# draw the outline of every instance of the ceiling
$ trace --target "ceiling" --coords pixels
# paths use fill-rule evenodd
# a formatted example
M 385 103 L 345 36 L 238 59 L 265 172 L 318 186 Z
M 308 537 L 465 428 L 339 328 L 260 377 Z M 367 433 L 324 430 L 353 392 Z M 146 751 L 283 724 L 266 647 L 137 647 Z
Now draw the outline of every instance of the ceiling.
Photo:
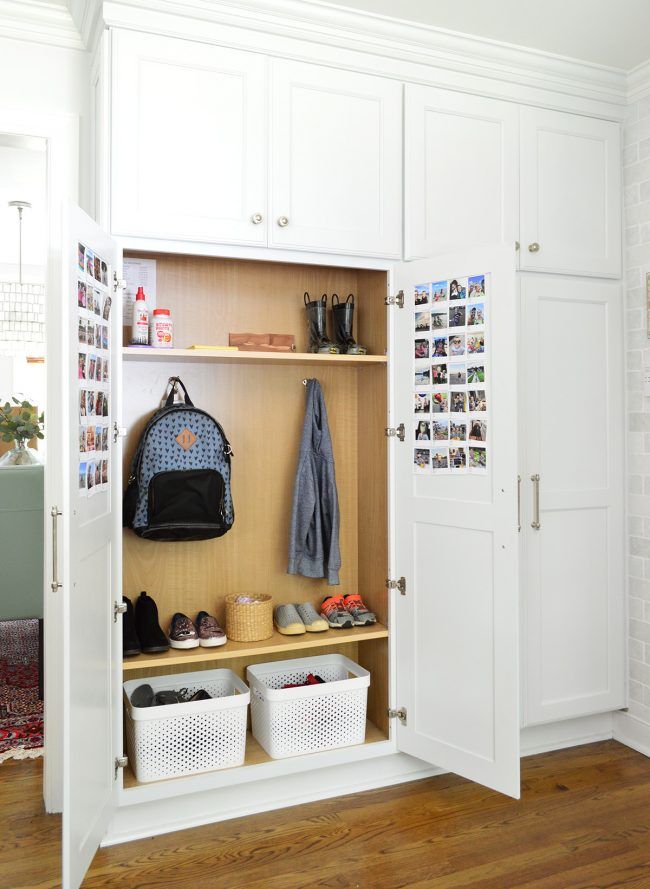
M 423 0 L 370 0 L 328 0 L 333 4 L 526 47 L 628 71 L 650 59 L 650 0 Z

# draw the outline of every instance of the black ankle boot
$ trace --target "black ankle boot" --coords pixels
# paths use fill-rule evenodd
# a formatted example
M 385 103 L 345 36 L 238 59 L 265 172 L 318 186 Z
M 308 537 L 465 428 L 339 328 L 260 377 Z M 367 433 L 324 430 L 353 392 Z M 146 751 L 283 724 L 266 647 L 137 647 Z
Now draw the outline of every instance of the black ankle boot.
M 141 653 L 141 648 L 135 626 L 134 611 L 131 600 L 127 597 L 123 597 L 123 601 L 126 605 L 127 609 L 123 617 L 122 633 L 123 637 L 123 657 L 128 657 L 135 656 Z
M 166 651 L 170 648 L 170 644 L 159 624 L 157 607 L 154 600 L 142 591 L 135 605 L 135 627 L 143 653 L 157 653 Z
M 341 351 L 338 346 L 331 342 L 327 335 L 326 328 L 326 310 L 327 296 L 324 294 L 321 300 L 310 301 L 308 292 L 304 292 L 304 301 L 307 313 L 310 345 L 309 350 L 312 353 L 330 353 L 337 354 Z
M 338 295 L 333 293 L 332 298 L 333 328 L 335 341 L 340 348 L 341 353 L 346 354 L 359 355 L 367 353 L 367 349 L 357 344 L 353 337 L 354 295 L 350 293 L 345 302 L 340 302 Z

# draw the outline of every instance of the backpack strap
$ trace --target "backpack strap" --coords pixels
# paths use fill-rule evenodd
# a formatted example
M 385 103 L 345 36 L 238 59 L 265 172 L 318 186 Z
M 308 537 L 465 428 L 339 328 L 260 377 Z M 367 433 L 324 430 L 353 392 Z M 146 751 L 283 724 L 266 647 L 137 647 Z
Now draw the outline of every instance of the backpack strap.
M 171 407 L 174 402 L 174 397 L 177 391 L 179 384 L 182 389 L 184 394 L 184 403 L 190 407 L 194 407 L 192 400 L 190 398 L 185 386 L 180 378 L 173 376 L 175 377 L 170 377 L 168 383 L 171 387 L 165 403 L 165 407 Z

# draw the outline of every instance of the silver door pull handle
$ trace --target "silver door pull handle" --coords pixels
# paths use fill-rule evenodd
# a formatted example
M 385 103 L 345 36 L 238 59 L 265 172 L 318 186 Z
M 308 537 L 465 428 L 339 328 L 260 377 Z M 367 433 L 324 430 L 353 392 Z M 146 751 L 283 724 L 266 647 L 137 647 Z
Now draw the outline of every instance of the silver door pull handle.
M 517 510 L 518 532 L 522 531 L 521 530 L 521 475 L 518 475 L 517 480 Z
M 534 530 L 539 530 L 541 526 L 540 521 L 540 474 L 535 474 L 530 476 L 533 483 L 534 504 L 533 508 L 534 516 L 531 526 Z
M 62 514 L 56 505 L 51 508 L 52 528 L 52 577 L 51 588 L 53 592 L 57 592 L 62 586 L 58 579 L 58 517 Z

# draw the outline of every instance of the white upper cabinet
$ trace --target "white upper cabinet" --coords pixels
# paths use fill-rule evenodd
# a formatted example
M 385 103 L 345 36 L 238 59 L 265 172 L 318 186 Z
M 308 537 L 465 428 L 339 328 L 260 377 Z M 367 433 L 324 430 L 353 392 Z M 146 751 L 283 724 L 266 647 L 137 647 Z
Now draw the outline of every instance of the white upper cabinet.
M 266 244 L 266 172 L 267 168 L 266 107 L 266 58 L 261 55 L 172 38 L 118 30 L 113 35 L 112 207 L 111 226 L 112 234 L 153 238 L 262 245 Z
M 620 127 L 615 123 L 559 112 L 523 107 L 521 111 L 521 268 L 531 270 L 564 272 L 573 274 L 618 277 L 621 272 L 621 212 Z
M 304 63 L 275 60 L 271 62 L 272 78 L 271 133 L 271 205 L 268 246 L 398 258 L 401 254 L 402 206 L 402 84 L 388 79 Z
M 405 255 L 407 259 L 425 257 L 435 253 L 473 244 L 513 243 L 518 237 L 518 106 L 512 103 L 424 86 L 407 85 L 405 93 Z

